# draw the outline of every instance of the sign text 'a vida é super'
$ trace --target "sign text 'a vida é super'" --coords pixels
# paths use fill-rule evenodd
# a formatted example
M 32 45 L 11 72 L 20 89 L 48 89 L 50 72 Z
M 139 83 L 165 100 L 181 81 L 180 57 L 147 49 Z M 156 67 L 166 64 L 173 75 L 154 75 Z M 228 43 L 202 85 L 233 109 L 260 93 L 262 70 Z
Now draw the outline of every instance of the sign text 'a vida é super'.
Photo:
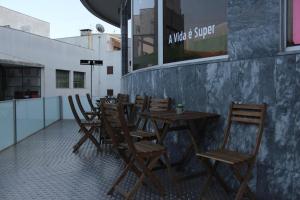
M 210 25 L 208 26 L 191 28 L 188 32 L 182 31 L 170 34 L 169 35 L 169 41 L 168 43 L 169 45 L 174 44 L 188 40 L 195 39 L 204 39 L 207 37 L 215 34 L 215 29 L 216 25 Z

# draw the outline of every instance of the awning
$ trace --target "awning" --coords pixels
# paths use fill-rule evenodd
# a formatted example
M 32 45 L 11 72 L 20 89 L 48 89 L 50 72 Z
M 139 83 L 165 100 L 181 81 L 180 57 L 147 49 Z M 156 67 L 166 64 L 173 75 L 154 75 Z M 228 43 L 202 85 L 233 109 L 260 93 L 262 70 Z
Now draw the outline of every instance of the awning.
M 116 38 L 111 37 L 111 42 L 114 47 L 121 49 L 121 40 Z
M 108 0 L 110 1 L 104 0 L 81 0 L 82 4 L 93 14 L 97 17 L 115 26 L 120 27 L 120 9 L 122 0 Z M 127 1 L 130 2 L 130 0 Z

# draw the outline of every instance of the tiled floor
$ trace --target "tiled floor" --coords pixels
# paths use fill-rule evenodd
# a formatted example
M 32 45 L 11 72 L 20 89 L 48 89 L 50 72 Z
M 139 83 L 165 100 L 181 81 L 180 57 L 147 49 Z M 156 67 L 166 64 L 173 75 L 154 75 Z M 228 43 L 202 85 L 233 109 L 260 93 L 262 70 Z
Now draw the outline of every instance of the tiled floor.
M 78 140 L 80 136 L 77 132 L 78 128 L 74 121 L 61 121 L 24 140 L 17 145 L 0 152 L 0 200 L 27 200 L 31 199 L 44 200 L 62 200 L 66 199 L 75 200 L 89 200 L 122 199 L 119 195 L 107 196 L 106 193 L 114 180 L 118 175 L 122 166 L 122 162 L 113 154 L 108 150 L 98 153 L 92 144 L 88 142 L 83 145 L 77 154 L 72 153 L 72 147 Z M 162 170 L 158 172 L 167 188 L 166 196 L 162 199 L 199 199 L 199 193 L 204 177 L 182 182 L 175 187 L 171 184 L 165 171 Z M 137 199 L 160 199 L 156 191 L 144 186 L 135 197 Z M 207 195 L 206 199 L 224 199 L 224 193 L 213 187 Z M 124 185 L 128 187 L 135 181 L 134 175 L 127 177 Z

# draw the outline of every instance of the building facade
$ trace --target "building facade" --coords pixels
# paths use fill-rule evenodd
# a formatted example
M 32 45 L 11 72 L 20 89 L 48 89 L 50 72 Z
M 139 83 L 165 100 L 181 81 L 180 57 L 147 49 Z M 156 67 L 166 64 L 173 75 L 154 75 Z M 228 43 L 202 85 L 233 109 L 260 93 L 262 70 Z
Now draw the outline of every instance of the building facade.
M 97 85 L 94 90 L 94 94 L 97 94 L 97 96 L 116 96 L 120 92 L 122 72 L 121 71 L 121 62 L 120 39 L 120 35 L 116 34 L 98 33 L 100 34 L 92 34 L 90 29 L 86 29 L 81 31 L 81 36 L 73 37 L 62 38 L 58 38 L 57 40 L 76 45 L 85 48 L 92 49 L 96 58 L 103 61 L 103 66 L 95 66 L 93 73 L 93 85 Z
M 0 100 L 46 97 L 64 95 L 62 96 L 77 94 L 84 95 L 91 92 L 91 85 L 93 96 L 101 97 L 109 95 L 114 96 L 120 92 L 121 82 L 121 66 L 120 35 L 100 33 L 93 35 L 90 29 L 82 30 L 80 36 L 66 38 L 54 39 L 49 39 L 50 29 L 50 24 L 34 18 L 8 9 L 3 7 L 0 7 L 0 74 Z M 86 65 L 80 65 L 80 60 L 103 60 L 103 66 L 94 66 L 91 72 L 91 67 Z M 26 31 L 23 27 L 29 27 Z
M 50 23 L 18 12 L 13 10 L 11 10 L 2 6 L 0 6 L 0 26 L 4 26 L 19 30 L 30 33 L 46 37 L 50 37 Z
M 137 94 L 158 97 L 171 97 L 175 104 L 182 103 L 186 110 L 208 111 L 217 113 L 221 115 L 218 123 L 211 126 L 200 142 L 204 150 L 217 148 L 221 144 L 229 105 L 232 101 L 252 103 L 267 103 L 268 107 L 263 139 L 251 184 L 256 193 L 257 199 L 291 199 L 295 200 L 300 198 L 300 141 L 298 136 L 300 132 L 300 89 L 300 48 L 299 43 L 300 6 L 298 0 L 263 0 L 259 1 L 249 0 L 228 0 L 204 1 L 200 0 L 160 1 L 153 0 L 149 1 L 132 0 L 126 7 L 125 1 L 120 1 L 118 6 L 111 9 L 131 10 L 132 20 L 143 14 L 145 9 L 152 9 L 153 13 L 148 16 L 153 18 L 147 21 L 156 31 L 132 27 L 133 30 L 138 30 L 137 34 L 133 36 L 133 71 L 122 78 L 122 91 L 129 94 L 133 99 Z M 235 136 L 231 142 L 232 148 L 247 152 L 253 143 L 255 138 L 250 135 L 245 135 L 243 129 L 236 128 Z M 94 10 L 101 18 L 101 1 L 81 1 L 90 10 Z M 127 29 L 128 12 L 120 12 L 118 24 L 115 17 L 111 19 L 112 23 Z M 169 147 L 176 157 L 182 151 L 181 146 L 187 140 L 181 134 L 177 144 Z M 166 143 L 176 144 L 174 138 L 168 137 Z M 139 17 L 136 24 L 138 26 L 143 17 Z M 123 33 L 122 39 L 127 41 L 127 36 Z M 228 180 L 232 180 L 229 174 L 225 172 Z M 127 67 L 126 61 L 121 67 Z
M 85 66 L 80 66 L 80 59 L 95 59 L 94 51 L 90 49 L 85 48 L 44 37 L 6 27 L 0 27 L 0 36 L 1 40 L 0 51 L 0 70 L 2 75 L 0 83 L 1 85 L 1 100 L 32 98 L 45 96 L 45 97 L 74 94 L 84 94 L 90 92 L 90 69 Z M 96 83 L 94 87 L 98 87 Z

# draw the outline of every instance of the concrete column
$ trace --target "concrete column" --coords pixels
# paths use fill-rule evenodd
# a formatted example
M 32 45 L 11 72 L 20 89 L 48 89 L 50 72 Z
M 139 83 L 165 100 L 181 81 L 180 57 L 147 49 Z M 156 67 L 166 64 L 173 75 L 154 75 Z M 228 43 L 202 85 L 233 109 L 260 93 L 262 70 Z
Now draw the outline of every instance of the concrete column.
M 128 16 L 129 14 L 131 9 L 130 8 L 130 4 L 128 0 L 122 0 L 120 14 L 120 18 L 121 38 L 121 49 L 122 53 L 121 57 L 122 71 L 122 75 L 123 75 L 128 73 Z M 129 10 L 129 13 L 128 12 Z

